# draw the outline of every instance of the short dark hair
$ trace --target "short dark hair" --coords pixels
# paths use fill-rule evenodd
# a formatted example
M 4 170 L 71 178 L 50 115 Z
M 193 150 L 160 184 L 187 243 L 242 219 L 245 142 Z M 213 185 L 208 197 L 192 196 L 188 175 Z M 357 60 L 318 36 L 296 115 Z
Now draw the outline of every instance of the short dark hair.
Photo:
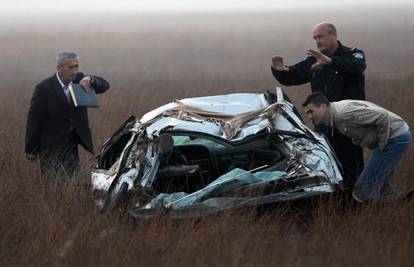
M 320 92 L 313 92 L 313 93 L 309 95 L 303 103 L 302 106 L 305 107 L 309 104 L 314 104 L 314 105 L 319 107 L 322 104 L 326 104 L 324 105 L 330 106 L 330 101 Z

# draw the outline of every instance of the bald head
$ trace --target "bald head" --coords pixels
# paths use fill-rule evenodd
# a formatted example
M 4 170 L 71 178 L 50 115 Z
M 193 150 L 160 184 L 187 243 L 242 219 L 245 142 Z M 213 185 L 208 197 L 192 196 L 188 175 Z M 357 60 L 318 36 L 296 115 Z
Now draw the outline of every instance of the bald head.
M 313 37 L 318 48 L 322 53 L 328 56 L 330 56 L 335 53 L 336 49 L 338 48 L 336 27 L 331 23 L 327 22 L 321 22 L 316 25 L 313 30 Z
M 313 31 L 317 30 L 320 31 L 320 30 L 328 32 L 331 34 L 334 34 L 336 36 L 337 33 L 336 28 L 332 23 L 326 22 L 319 22 L 313 29 Z

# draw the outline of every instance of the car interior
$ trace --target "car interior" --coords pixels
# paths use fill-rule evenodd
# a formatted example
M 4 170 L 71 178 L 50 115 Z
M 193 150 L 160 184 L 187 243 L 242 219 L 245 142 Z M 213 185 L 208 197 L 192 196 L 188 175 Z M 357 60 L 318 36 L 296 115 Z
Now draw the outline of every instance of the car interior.
M 236 144 L 227 143 L 220 139 L 205 135 L 196 135 L 188 133 L 182 134 L 169 134 L 164 133 L 159 136 L 157 143 L 161 138 L 165 144 L 170 144 L 171 148 L 162 148 L 168 151 L 167 155 L 160 155 L 160 164 L 152 187 L 155 191 L 164 193 L 181 192 L 191 193 L 203 188 L 222 175 L 231 171 L 236 168 L 240 168 L 250 172 L 259 171 L 264 171 L 285 170 L 287 166 L 287 158 L 280 150 L 281 143 L 272 138 L 268 138 L 259 135 L 252 139 Z M 114 134 L 98 159 L 98 165 L 100 169 L 108 170 L 117 160 L 133 135 L 126 126 Z
M 286 166 L 286 159 L 277 148 L 277 145 L 264 138 L 261 138 L 234 146 L 230 145 L 226 145 L 213 139 L 197 136 L 176 136 L 172 136 L 174 145 L 171 155 L 161 163 L 154 182 L 153 187 L 156 191 L 165 193 L 180 192 L 192 193 L 204 187 L 222 175 L 236 168 L 240 168 L 248 171 L 263 170 L 283 170 Z

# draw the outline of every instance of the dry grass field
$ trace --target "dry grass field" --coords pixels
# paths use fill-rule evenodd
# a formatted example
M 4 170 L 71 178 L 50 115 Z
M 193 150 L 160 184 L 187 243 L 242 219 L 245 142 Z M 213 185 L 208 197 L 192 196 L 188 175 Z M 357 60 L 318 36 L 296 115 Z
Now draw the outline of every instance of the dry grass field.
M 82 152 L 82 183 L 44 181 L 40 176 L 37 164 L 26 160 L 23 153 L 26 114 L 34 84 L 54 73 L 54 55 L 62 49 L 76 50 L 81 56 L 81 71 L 104 76 L 111 84 L 111 90 L 98 98 L 101 106 L 98 110 L 90 110 L 89 114 L 96 150 L 130 114 L 141 115 L 152 108 L 177 98 L 237 92 L 261 92 L 277 85 L 270 72 L 271 55 L 278 54 L 285 56 L 287 63 L 291 64 L 303 58 L 305 49 L 313 46 L 311 32 L 313 25 L 322 20 L 330 20 L 337 25 L 340 39 L 343 43 L 364 49 L 367 55 L 366 89 L 367 98 L 401 115 L 410 125 L 414 126 L 414 33 L 414 9 L 391 9 L 354 10 L 325 10 L 273 12 L 252 14 L 87 16 L 78 18 L 71 14 L 33 17 L 2 16 L 0 22 L 0 266 L 163 266 L 248 266 L 265 265 L 298 266 L 412 266 L 414 262 L 414 202 L 340 207 L 334 200 L 318 203 L 309 211 L 275 210 L 259 215 L 253 211 L 227 214 L 199 220 L 172 221 L 162 217 L 148 223 L 132 226 L 128 223 L 120 224 L 115 216 L 102 216 L 96 213 L 87 183 L 93 157 Z M 412 146 L 394 176 L 403 191 L 414 187 L 414 154 Z M 298 106 L 310 91 L 309 85 L 285 89 Z

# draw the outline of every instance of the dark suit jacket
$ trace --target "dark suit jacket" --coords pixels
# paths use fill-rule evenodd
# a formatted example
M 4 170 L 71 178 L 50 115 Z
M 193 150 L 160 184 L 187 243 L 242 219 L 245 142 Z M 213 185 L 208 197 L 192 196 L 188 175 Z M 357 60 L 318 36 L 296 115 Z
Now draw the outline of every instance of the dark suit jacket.
M 79 138 L 80 144 L 88 151 L 93 153 L 93 144 L 88 119 L 87 108 L 83 107 L 75 107 L 69 103 L 65 94 L 55 74 L 36 85 L 31 101 L 28 113 L 27 120 L 25 144 L 25 153 L 32 154 L 37 154 L 45 156 L 61 152 L 67 145 L 70 139 L 71 129 L 75 130 Z M 91 86 L 97 94 L 105 92 L 109 87 L 109 83 L 101 77 L 96 76 L 92 76 Z M 86 75 L 79 73 L 73 82 L 78 83 Z

